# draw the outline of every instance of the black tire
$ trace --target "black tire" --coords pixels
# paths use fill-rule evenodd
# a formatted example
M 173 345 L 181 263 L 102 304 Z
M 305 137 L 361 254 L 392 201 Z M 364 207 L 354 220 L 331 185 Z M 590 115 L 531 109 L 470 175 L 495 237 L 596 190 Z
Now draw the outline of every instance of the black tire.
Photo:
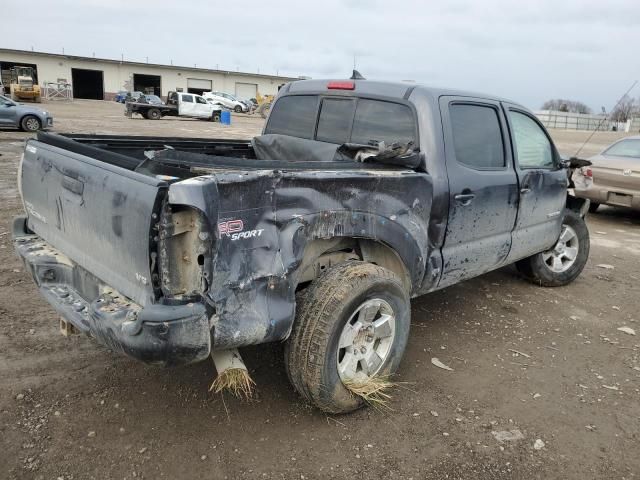
M 156 108 L 152 108 L 148 110 L 147 114 L 147 118 L 150 120 L 158 120 L 162 118 L 162 114 L 160 110 Z
M 285 345 L 285 364 L 288 376 L 295 389 L 308 401 L 324 411 L 332 413 L 347 413 L 362 407 L 365 401 L 353 394 L 343 385 L 338 372 L 338 341 L 346 323 L 363 303 L 372 299 L 382 299 L 390 305 L 395 316 L 395 332 L 387 354 L 375 376 L 385 377 L 393 374 L 398 368 L 407 343 L 410 323 L 410 299 L 400 280 L 393 272 L 373 264 L 356 261 L 350 261 L 335 266 L 327 270 L 307 288 L 303 296 L 298 297 L 296 320 L 291 334 Z
M 517 262 L 516 266 L 520 273 L 528 280 L 535 284 L 547 287 L 555 287 L 567 285 L 576 279 L 580 274 L 584 268 L 589 257 L 590 243 L 588 229 L 584 220 L 578 213 L 572 210 L 565 210 L 565 215 L 562 226 L 567 225 L 573 229 L 576 234 L 578 242 L 578 252 L 573 263 L 567 270 L 560 272 L 555 272 L 551 268 L 544 260 L 544 252 L 542 252 Z
M 27 115 L 21 119 L 20 126 L 23 131 L 32 132 L 36 132 L 42 128 L 42 124 L 40 120 L 36 116 L 32 115 Z
M 237 113 L 241 113 L 243 112 L 243 108 L 239 105 L 236 105 L 234 108 L 234 112 Z
M 211 120 L 214 122 L 220 122 L 220 118 L 221 119 L 220 113 L 214 113 L 212 116 Z
M 598 209 L 600 205 L 599 203 L 591 202 L 589 208 L 589 212 L 591 213 L 595 213 Z

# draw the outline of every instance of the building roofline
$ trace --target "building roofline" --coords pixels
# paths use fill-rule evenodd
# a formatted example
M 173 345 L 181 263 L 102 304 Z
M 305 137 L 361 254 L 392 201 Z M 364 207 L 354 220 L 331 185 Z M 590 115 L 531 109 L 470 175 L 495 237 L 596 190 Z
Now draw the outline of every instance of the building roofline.
M 245 72 L 214 69 L 172 65 L 140 62 L 93 57 L 82 56 L 35 51 L 0 48 L 0 54 L 6 53 L 35 56 L 45 56 L 70 60 L 77 60 L 93 62 L 103 62 L 113 64 L 148 67 L 153 68 L 160 68 L 207 73 L 265 78 L 266 79 L 275 79 L 285 81 L 290 81 L 299 80 L 301 77 L 292 77 Z

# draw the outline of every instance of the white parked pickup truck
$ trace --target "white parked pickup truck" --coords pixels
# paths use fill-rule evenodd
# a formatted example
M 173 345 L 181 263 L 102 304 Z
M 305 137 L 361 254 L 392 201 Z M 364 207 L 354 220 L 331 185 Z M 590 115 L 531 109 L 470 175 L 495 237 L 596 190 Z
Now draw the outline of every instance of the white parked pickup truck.
M 126 105 L 125 115 L 131 118 L 133 114 L 137 113 L 150 120 L 158 120 L 165 116 L 176 116 L 197 118 L 215 121 L 219 121 L 222 108 L 220 105 L 210 103 L 201 96 L 196 94 L 177 92 L 168 92 L 166 105 L 157 105 L 139 102 L 127 102 Z

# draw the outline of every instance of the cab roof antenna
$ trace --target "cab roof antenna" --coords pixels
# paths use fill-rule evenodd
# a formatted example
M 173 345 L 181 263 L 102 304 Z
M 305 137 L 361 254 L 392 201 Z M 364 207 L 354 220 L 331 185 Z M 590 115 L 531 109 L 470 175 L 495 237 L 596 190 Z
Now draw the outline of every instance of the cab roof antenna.
M 365 77 L 361 75 L 358 71 L 354 69 L 351 77 L 349 78 L 352 80 L 365 80 Z

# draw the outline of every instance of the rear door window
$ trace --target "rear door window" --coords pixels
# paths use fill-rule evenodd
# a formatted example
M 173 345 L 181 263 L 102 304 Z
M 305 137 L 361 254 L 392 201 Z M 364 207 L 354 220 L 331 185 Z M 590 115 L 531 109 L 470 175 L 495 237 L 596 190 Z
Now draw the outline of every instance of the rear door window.
M 268 134 L 280 134 L 309 139 L 313 139 L 317 111 L 318 97 L 314 95 L 303 95 L 301 96 L 287 96 L 280 99 L 275 103 L 274 107 L 269 116 L 269 121 L 265 133 Z
M 325 98 L 322 102 L 316 136 L 316 140 L 332 143 L 340 144 L 347 143 L 350 137 L 352 123 L 355 106 L 355 101 L 351 99 L 339 99 Z
M 182 102 L 194 103 L 193 102 L 193 96 L 191 95 L 183 95 L 182 98 Z
M 395 142 L 406 143 L 416 140 L 414 114 L 408 106 L 390 102 L 367 99 L 359 99 L 356 110 L 351 138 L 351 143 L 369 144 L 383 141 L 388 144 Z
M 501 169 L 505 167 L 505 156 L 502 132 L 497 110 L 490 106 L 466 104 L 452 104 L 449 108 L 455 155 L 458 162 L 472 168 L 481 169 Z

